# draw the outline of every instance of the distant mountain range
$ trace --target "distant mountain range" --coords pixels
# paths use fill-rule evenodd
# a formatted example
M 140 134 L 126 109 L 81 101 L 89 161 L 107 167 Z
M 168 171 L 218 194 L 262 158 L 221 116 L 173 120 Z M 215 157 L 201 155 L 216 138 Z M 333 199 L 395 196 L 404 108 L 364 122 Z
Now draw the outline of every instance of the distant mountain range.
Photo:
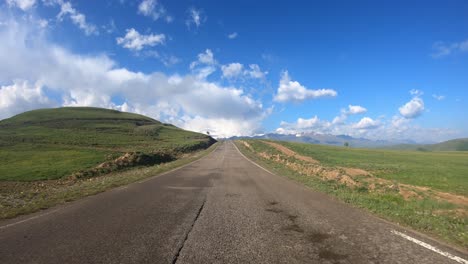
M 435 144 L 417 144 L 416 142 L 409 140 L 371 140 L 363 138 L 356 138 L 346 135 L 318 134 L 320 133 L 308 132 L 310 133 L 290 134 L 283 134 L 271 133 L 249 137 L 233 137 L 229 139 L 253 138 L 254 139 L 269 139 L 273 140 L 297 142 L 306 143 L 328 145 L 343 146 L 347 143 L 350 147 L 367 148 L 383 148 L 405 150 L 436 151 L 457 151 L 468 150 L 468 138 L 460 139 L 456 139 Z

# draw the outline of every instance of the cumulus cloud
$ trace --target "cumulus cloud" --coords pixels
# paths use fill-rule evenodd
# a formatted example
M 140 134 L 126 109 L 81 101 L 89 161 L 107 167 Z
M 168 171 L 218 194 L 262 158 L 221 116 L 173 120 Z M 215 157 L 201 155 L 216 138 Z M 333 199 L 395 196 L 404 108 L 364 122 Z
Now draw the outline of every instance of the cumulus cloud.
M 325 120 L 319 119 L 316 115 L 308 119 L 299 117 L 296 121 L 292 123 L 281 121 L 280 127 L 276 129 L 276 132 L 282 134 L 295 134 L 307 132 L 324 133 L 329 133 L 332 125 L 331 123 Z
M 248 68 L 246 69 L 245 69 L 243 64 L 239 63 L 231 63 L 229 64 L 220 66 L 223 73 L 223 77 L 228 78 L 244 77 L 248 77 L 254 79 L 264 79 L 268 72 L 265 71 L 265 72 L 261 70 L 260 66 L 256 64 L 250 64 Z
M 212 65 L 216 64 L 216 59 L 215 61 L 213 53 L 210 49 L 206 49 L 205 52 L 203 52 L 197 55 L 198 60 L 192 63 L 190 67 L 190 68 L 194 68 L 197 65 L 201 64 Z
M 213 131 L 215 136 L 249 135 L 259 129 L 261 122 L 269 112 L 261 102 L 244 93 L 242 89 L 234 87 L 226 87 L 190 75 L 168 75 L 160 72 L 144 73 L 132 71 L 118 66 L 116 62 L 104 55 L 82 55 L 73 53 L 66 49 L 50 42 L 37 32 L 34 23 L 25 24 L 9 20 L 9 27 L 0 27 L 0 50 L 0 83 L 12 83 L 12 80 L 19 79 L 41 86 L 29 85 L 22 89 L 32 96 L 21 96 L 36 108 L 37 104 L 47 106 L 51 101 L 40 87 L 45 87 L 54 94 L 54 98 L 61 97 L 60 105 L 105 107 L 141 113 L 163 121 L 173 123 L 187 129 L 195 129 L 200 132 Z M 7 117 L 25 110 L 11 98 L 22 93 L 9 86 L 1 88 L 0 102 L 14 102 L 3 105 L 2 112 Z M 205 63 L 215 63 L 214 58 L 210 59 L 210 51 L 198 58 Z M 111 99 L 116 96 L 123 98 L 124 102 L 118 105 Z M 13 84 L 22 87 L 23 83 Z
M 412 90 L 411 89 L 410 94 L 414 96 L 411 100 L 404 105 L 399 108 L 399 111 L 402 116 L 409 119 L 415 118 L 419 116 L 423 113 L 424 109 L 424 102 L 419 96 L 423 94 L 421 91 L 417 90 Z
M 361 106 L 357 105 L 348 105 L 348 109 L 347 113 L 350 114 L 361 114 L 367 112 L 367 109 Z
M 216 71 L 217 61 L 215 60 L 213 52 L 209 49 L 206 49 L 205 52 L 199 53 L 197 56 L 197 60 L 192 62 L 190 65 L 190 70 L 197 76 L 201 79 L 204 79 Z
M 138 13 L 143 15 L 146 16 L 153 18 L 153 20 L 157 20 L 161 18 L 163 18 L 168 22 L 172 22 L 173 20 L 172 16 L 168 15 L 166 9 L 156 0 L 142 0 L 138 6 Z
M 448 56 L 452 54 L 468 52 L 468 39 L 463 41 L 450 43 L 440 42 L 440 41 L 433 44 L 433 51 L 431 55 L 434 58 L 440 58 Z
M 41 85 L 37 83 L 32 85 L 27 82 L 29 81 L 19 80 L 14 80 L 11 85 L 0 86 L 0 119 L 6 118 L 18 113 L 34 109 L 51 107 L 56 105 L 56 103 L 49 99 L 45 94 Z
M 359 129 L 365 129 L 363 130 L 370 129 L 375 129 L 379 127 L 380 126 L 380 122 L 371 118 L 367 117 L 365 117 L 360 120 L 360 121 L 353 125 L 354 128 Z
M 330 89 L 324 89 L 312 90 L 308 89 L 296 81 L 291 80 L 287 71 L 282 74 L 277 92 L 273 100 L 279 102 L 298 101 L 296 102 L 303 101 L 309 99 L 314 99 L 322 97 L 333 97 L 337 96 L 337 91 Z
M 234 32 L 228 35 L 229 40 L 230 39 L 234 39 L 237 38 L 238 34 L 237 32 Z
M 240 63 L 231 63 L 227 65 L 222 65 L 221 68 L 223 76 L 223 77 L 228 78 L 232 78 L 240 76 L 243 72 L 243 65 Z
M 21 9 L 24 11 L 26 11 L 32 8 L 36 4 L 36 0 L 6 0 L 6 4 L 7 3 L 9 7 L 16 7 Z
M 429 128 L 421 127 L 412 123 L 414 119 L 408 119 L 399 115 L 396 115 L 390 118 L 380 117 L 376 119 L 365 117 L 354 123 L 339 122 L 324 120 L 315 115 L 311 118 L 299 118 L 294 122 L 288 122 L 282 121 L 279 127 L 274 131 L 277 133 L 295 135 L 305 133 L 339 135 L 348 135 L 357 138 L 365 138 L 373 140 L 386 140 L 402 143 L 409 139 L 414 141 L 423 143 L 432 142 L 438 142 L 460 136 L 459 131 L 441 128 Z
M 57 19 L 61 21 L 64 17 L 68 16 L 74 24 L 78 26 L 80 29 L 84 31 L 86 35 L 95 35 L 99 34 L 99 32 L 96 26 L 86 21 L 86 16 L 75 9 L 70 2 L 65 1 L 61 0 L 51 0 L 49 3 L 53 5 L 59 5 L 60 7 L 60 12 L 57 16 Z
M 252 78 L 259 79 L 264 79 L 268 72 L 264 72 L 260 69 L 259 65 L 255 64 L 250 64 L 248 70 L 244 73 Z
M 340 115 L 335 117 L 332 122 L 334 124 L 344 124 L 344 123 L 347 119 L 349 115 L 354 115 L 361 114 L 367 112 L 367 109 L 361 106 L 357 105 L 348 105 L 348 109 L 341 109 L 341 113 Z
M 164 34 L 149 34 L 147 35 L 141 34 L 133 28 L 127 29 L 125 37 L 120 37 L 116 38 L 117 43 L 123 47 L 133 51 L 138 51 L 142 50 L 146 46 L 152 47 L 157 45 L 164 44 L 166 38 Z
M 194 26 L 198 29 L 206 20 L 206 16 L 204 14 L 203 10 L 192 7 L 188 11 L 189 16 L 186 21 L 186 25 L 190 30 L 192 26 Z

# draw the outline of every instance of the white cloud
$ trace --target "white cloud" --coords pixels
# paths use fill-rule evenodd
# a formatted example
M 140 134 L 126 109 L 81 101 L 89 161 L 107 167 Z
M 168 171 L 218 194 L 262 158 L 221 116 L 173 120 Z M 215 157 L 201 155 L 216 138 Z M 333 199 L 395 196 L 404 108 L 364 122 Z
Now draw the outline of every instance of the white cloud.
M 440 41 L 433 44 L 433 53 L 430 55 L 434 58 L 439 58 L 448 56 L 452 54 L 468 52 L 468 39 L 461 42 L 456 42 L 450 43 L 440 42 Z
M 199 53 L 197 56 L 197 60 L 192 62 L 190 65 L 190 70 L 197 75 L 199 79 L 204 79 L 216 71 L 217 62 L 214 57 L 213 53 L 210 49 L 206 49 L 205 52 Z
M 6 0 L 6 2 L 9 6 L 10 7 L 17 7 L 23 10 L 24 11 L 26 11 L 32 8 L 36 4 L 36 0 Z
M 231 63 L 227 65 L 222 65 L 221 68 L 223 75 L 223 77 L 228 78 L 234 78 L 239 76 L 243 74 L 243 65 L 240 63 Z
M 228 35 L 229 40 L 230 39 L 234 39 L 237 38 L 238 34 L 237 32 L 234 32 Z
M 319 118 L 317 116 L 313 116 L 315 117 L 308 119 L 298 118 L 297 123 L 297 127 L 300 128 L 311 128 L 316 126 L 321 123 L 320 122 Z
M 341 115 L 337 116 L 332 120 L 332 124 L 337 125 L 339 125 L 344 124 L 347 119 L 348 116 L 346 114 L 342 113 Z
M 147 115 L 165 122 L 173 123 L 187 129 L 196 129 L 201 132 L 208 130 L 219 136 L 248 135 L 256 132 L 261 127 L 261 122 L 269 112 L 261 102 L 244 93 L 242 89 L 234 87 L 224 87 L 218 84 L 197 78 L 192 75 L 167 75 L 160 72 L 144 73 L 132 71 L 118 66 L 116 62 L 104 55 L 83 55 L 75 54 L 45 39 L 43 35 L 37 33 L 34 23 L 26 24 L 9 20 L 9 27 L 0 27 L 0 62 L 0 83 L 11 83 L 15 79 L 21 79 L 33 83 L 39 83 L 54 95 L 63 98 L 59 105 L 90 106 L 103 107 L 126 110 Z M 35 89 L 28 102 L 37 102 L 47 105 L 50 100 L 44 92 L 35 86 L 26 90 Z M 10 103 L 0 111 L 7 117 L 24 111 L 23 104 Z M 21 94 L 18 90 L 6 89 L 2 87 L 1 102 L 16 102 L 10 96 Z M 215 63 L 207 51 L 208 57 L 199 56 L 200 60 L 206 63 Z M 111 99 L 116 96 L 124 98 L 124 103 L 117 105 Z M 31 103 L 35 107 L 39 103 Z
M 156 0 L 142 0 L 138 6 L 138 13 L 143 15 L 146 16 L 153 18 L 153 20 L 157 20 L 161 18 L 164 18 L 168 23 L 173 21 L 173 20 L 172 16 L 168 15 L 166 9 Z
M 357 123 L 353 125 L 354 128 L 359 129 L 364 129 L 362 130 L 371 129 L 375 129 L 379 127 L 380 126 L 380 122 L 371 118 L 368 117 L 364 117 Z
M 145 35 L 141 34 L 133 28 L 127 29 L 125 37 L 120 37 L 116 38 L 117 43 L 123 47 L 129 49 L 133 51 L 138 51 L 142 50 L 146 46 L 150 46 L 152 47 L 164 43 L 166 38 L 164 34 L 151 34 Z
M 0 119 L 6 118 L 16 114 L 22 112 L 34 109 L 51 107 L 56 105 L 56 103 L 49 99 L 45 94 L 43 90 L 42 86 L 37 83 L 31 86 L 27 81 L 21 80 L 14 80 L 12 84 L 4 86 L 0 86 Z
M 446 96 L 442 95 L 433 94 L 432 97 L 437 100 L 440 101 L 445 99 L 445 97 Z
M 290 123 L 283 121 L 280 123 L 280 127 L 276 131 L 277 133 L 284 134 L 296 134 L 306 132 L 325 133 L 329 133 L 332 125 L 329 121 L 319 119 L 316 115 L 314 117 L 307 119 L 299 117 L 294 123 Z
M 257 64 L 250 64 L 248 68 L 244 70 L 244 66 L 240 63 L 231 63 L 229 64 L 220 66 L 223 73 L 223 77 L 233 79 L 233 78 L 244 77 L 248 77 L 254 79 L 265 79 L 265 78 L 268 73 L 267 71 L 263 72 Z
M 348 109 L 341 109 L 341 114 L 333 119 L 332 124 L 338 125 L 343 124 L 344 124 L 347 119 L 349 115 L 353 115 L 360 114 L 367 112 L 367 109 L 361 106 L 357 105 L 348 105 Z
M 361 114 L 367 112 L 367 109 L 361 106 L 357 105 L 348 105 L 348 109 L 347 114 Z
M 86 35 L 95 35 L 99 34 L 99 32 L 96 26 L 86 21 L 86 16 L 83 14 L 79 12 L 74 8 L 73 8 L 71 3 L 61 0 L 52 0 L 46 3 L 53 5 L 59 5 L 60 7 L 60 12 L 57 16 L 58 21 L 62 21 L 65 16 L 69 16 L 72 22 L 85 32 Z
M 179 63 L 181 60 L 177 57 L 173 55 L 168 55 L 170 56 L 160 56 L 160 59 L 163 64 L 168 67 L 172 66 Z
M 274 101 L 280 102 L 295 101 L 303 101 L 309 99 L 314 99 L 322 97 L 333 97 L 337 96 L 337 92 L 335 90 L 329 89 L 310 90 L 300 84 L 299 82 L 291 80 L 287 71 L 282 74 L 276 96 L 274 97 Z
M 193 24 L 196 28 L 198 28 L 206 21 L 206 17 L 204 14 L 203 10 L 192 7 L 188 10 L 189 16 L 186 22 L 187 27 L 190 29 Z
M 438 142 L 460 136 L 459 132 L 453 130 L 440 128 L 425 128 L 412 124 L 412 119 L 408 119 L 400 116 L 394 116 L 390 119 L 386 120 L 382 117 L 377 120 L 367 117 L 362 118 L 358 123 L 338 123 L 330 122 L 326 120 L 322 120 L 316 116 L 309 119 L 298 118 L 296 122 L 290 123 L 282 121 L 280 125 L 276 130 L 276 133 L 285 134 L 292 134 L 311 133 L 320 134 L 343 135 L 348 135 L 357 138 L 365 138 L 375 140 L 386 140 L 404 143 L 404 140 L 412 140 L 418 142 Z
M 415 89 L 413 89 L 409 91 L 411 95 L 415 96 L 416 97 L 422 96 L 424 94 L 423 91 Z
M 197 55 L 198 59 L 197 61 L 192 63 L 191 66 L 191 68 L 195 67 L 198 64 L 203 64 L 212 65 L 216 64 L 216 59 L 215 61 L 213 53 L 210 49 L 206 49 L 205 52 L 201 53 Z
M 259 65 L 255 64 L 250 64 L 248 70 L 246 70 L 246 75 L 250 76 L 252 78 L 261 79 L 265 78 L 265 77 L 268 73 L 269 72 L 264 72 L 260 69 Z
M 415 118 L 419 116 L 423 113 L 424 109 L 424 103 L 422 99 L 418 97 L 415 97 L 412 99 L 404 105 L 399 108 L 399 111 L 402 116 L 406 118 Z
M 42 28 L 47 28 L 49 23 L 48 20 L 43 19 L 39 19 L 38 22 L 39 27 Z

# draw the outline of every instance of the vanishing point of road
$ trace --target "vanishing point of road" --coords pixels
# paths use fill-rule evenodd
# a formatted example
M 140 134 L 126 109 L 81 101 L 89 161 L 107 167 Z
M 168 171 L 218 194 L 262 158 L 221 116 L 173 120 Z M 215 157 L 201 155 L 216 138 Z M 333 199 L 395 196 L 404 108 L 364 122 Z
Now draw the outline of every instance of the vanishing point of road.
M 380 219 L 362 210 L 354 208 L 326 195 L 312 190 L 284 177 L 271 174 L 247 159 L 229 141 L 220 144 L 216 150 L 202 159 L 171 172 L 34 214 L 0 222 L 0 263 L 176 263 L 466 263 L 467 253 L 462 249 L 456 249 L 417 233 Z

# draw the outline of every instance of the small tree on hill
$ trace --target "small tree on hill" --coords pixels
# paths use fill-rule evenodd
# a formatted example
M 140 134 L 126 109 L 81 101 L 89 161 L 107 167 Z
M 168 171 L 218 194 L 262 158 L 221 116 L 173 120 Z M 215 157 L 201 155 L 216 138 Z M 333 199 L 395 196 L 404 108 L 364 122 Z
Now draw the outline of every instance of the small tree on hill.
M 345 147 L 349 147 L 349 143 L 347 142 L 345 142 L 344 145 Z

